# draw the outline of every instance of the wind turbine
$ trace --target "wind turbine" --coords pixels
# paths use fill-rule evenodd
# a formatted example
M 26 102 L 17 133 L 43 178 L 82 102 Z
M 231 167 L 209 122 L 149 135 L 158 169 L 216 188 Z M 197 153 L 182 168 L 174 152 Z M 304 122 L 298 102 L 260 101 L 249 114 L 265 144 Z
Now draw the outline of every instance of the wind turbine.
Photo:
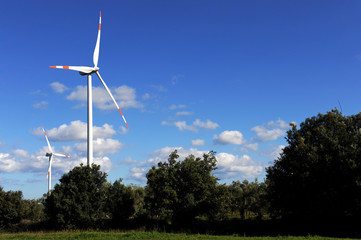
M 87 120 L 87 166 L 91 166 L 93 162 L 93 130 L 92 97 L 92 80 L 91 76 L 94 72 L 100 80 L 113 101 L 115 105 L 120 113 L 128 129 L 129 127 L 124 116 L 119 107 L 116 101 L 106 84 L 101 77 L 99 73 L 98 63 L 99 55 L 100 40 L 101 26 L 101 13 L 100 11 L 99 26 L 97 39 L 93 55 L 93 61 L 94 67 L 80 66 L 50 66 L 51 68 L 55 68 L 72 70 L 77 71 L 82 75 L 87 75 L 87 108 L 88 106 Z
M 47 174 L 46 181 L 48 181 L 48 194 L 50 194 L 51 190 L 51 168 L 53 156 L 66 157 L 71 158 L 71 156 L 61 154 L 57 153 L 55 153 L 52 149 L 47 136 L 45 131 L 43 127 L 44 126 L 41 126 L 45 136 L 48 146 L 50 152 L 45 154 L 45 156 L 49 157 L 49 165 Z M 49 181 L 48 179 L 49 177 Z

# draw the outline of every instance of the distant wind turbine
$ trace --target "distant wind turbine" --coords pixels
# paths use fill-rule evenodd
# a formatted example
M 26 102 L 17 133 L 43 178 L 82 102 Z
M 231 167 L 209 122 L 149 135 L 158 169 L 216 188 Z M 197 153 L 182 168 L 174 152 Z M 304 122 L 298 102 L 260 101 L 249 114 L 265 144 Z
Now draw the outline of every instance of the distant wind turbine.
M 94 67 L 80 66 L 49 66 L 52 68 L 66 69 L 78 71 L 82 75 L 87 75 L 87 104 L 88 108 L 87 131 L 87 166 L 91 166 L 93 162 L 93 130 L 92 97 L 92 81 L 91 74 L 96 73 L 96 74 L 100 80 L 113 101 L 121 115 L 128 129 L 129 127 L 124 116 L 119 107 L 116 101 L 106 84 L 101 77 L 99 73 L 98 63 L 99 55 L 100 40 L 101 26 L 101 13 L 100 11 L 99 27 L 97 39 L 93 55 L 93 59 Z
M 51 190 L 51 168 L 53 156 L 66 157 L 71 158 L 71 156 L 61 154 L 57 153 L 54 152 L 49 142 L 48 138 L 44 129 L 43 126 L 41 126 L 45 136 L 48 146 L 50 152 L 45 154 L 45 156 L 49 157 L 49 165 L 47 174 L 46 181 L 48 181 L 48 194 L 50 194 Z

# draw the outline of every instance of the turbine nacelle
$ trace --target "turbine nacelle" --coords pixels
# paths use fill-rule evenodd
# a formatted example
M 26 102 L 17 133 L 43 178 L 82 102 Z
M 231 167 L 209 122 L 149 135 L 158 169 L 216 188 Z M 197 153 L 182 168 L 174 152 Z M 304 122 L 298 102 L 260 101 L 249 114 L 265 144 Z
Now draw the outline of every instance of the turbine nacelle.
M 48 157 L 52 156 L 52 153 L 46 153 L 46 155 L 44 156 Z
M 86 72 L 79 71 L 79 74 L 83 76 L 88 75 L 90 75 L 97 72 L 99 69 L 98 67 L 94 67 L 93 70 L 94 71 Z

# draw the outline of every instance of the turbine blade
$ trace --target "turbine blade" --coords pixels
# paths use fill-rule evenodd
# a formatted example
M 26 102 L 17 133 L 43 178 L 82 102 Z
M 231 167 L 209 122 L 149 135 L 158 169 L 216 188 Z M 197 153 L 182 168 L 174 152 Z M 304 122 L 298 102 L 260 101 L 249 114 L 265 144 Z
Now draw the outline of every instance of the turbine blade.
M 52 153 L 53 152 L 50 144 L 46 133 L 43 127 L 44 126 L 41 126 L 45 136 L 48 146 L 50 152 Z
M 63 69 L 73 70 L 83 73 L 88 74 L 94 71 L 95 69 L 91 67 L 83 66 L 50 66 L 50 68 L 54 68 Z
M 101 77 L 98 71 L 96 73 L 102 83 L 110 96 L 115 104 L 123 119 L 128 129 L 129 129 L 129 127 L 124 116 L 119 107 L 115 99 L 111 93 L 109 89 L 106 84 Z
M 99 25 L 98 34 L 96 43 L 93 55 L 93 59 L 94 67 L 97 67 L 99 56 L 100 41 L 101 27 L 101 13 L 100 11 Z
M 53 155 L 61 157 L 66 157 L 71 158 L 71 156 L 57 153 L 53 153 Z

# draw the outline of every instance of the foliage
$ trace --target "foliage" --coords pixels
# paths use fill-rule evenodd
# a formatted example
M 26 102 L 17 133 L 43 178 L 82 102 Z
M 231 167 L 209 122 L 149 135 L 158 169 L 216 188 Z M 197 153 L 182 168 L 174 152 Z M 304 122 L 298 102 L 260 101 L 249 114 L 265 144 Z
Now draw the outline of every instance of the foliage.
M 203 215 L 208 215 L 213 213 L 212 209 L 217 206 L 215 195 L 216 187 L 218 179 L 210 173 L 216 169 L 216 159 L 213 151 L 203 155 L 203 159 L 190 155 L 182 161 L 176 161 L 179 157 L 176 150 L 170 154 L 167 162 L 159 162 L 157 167 L 153 166 L 147 174 L 146 198 L 145 199 L 149 212 L 152 217 L 169 221 L 176 220 L 183 220 L 192 219 L 196 216 Z
M 26 200 L 22 200 L 22 219 L 25 219 L 30 220 L 34 222 L 38 222 L 43 221 L 45 220 L 44 207 L 43 203 L 43 199 L 24 199 Z
M 231 207 L 230 209 L 232 198 L 231 193 L 228 186 L 225 184 L 216 184 L 214 193 L 210 196 L 209 195 L 210 200 L 212 203 L 212 209 L 211 207 L 210 212 L 208 215 L 209 220 L 217 220 L 215 219 L 222 220 L 227 219 L 229 216 L 230 211 L 231 213 Z
M 0 185 L 0 228 L 6 228 L 13 224 L 20 222 L 22 213 L 22 192 L 20 191 L 7 191 L 6 193 Z
M 111 216 L 112 220 L 116 222 L 120 220 L 126 220 L 132 217 L 144 215 L 144 189 L 141 187 L 131 185 L 127 186 L 121 183 L 122 179 L 116 181 L 109 187 L 107 196 L 107 208 Z
M 146 215 L 145 202 L 145 191 L 144 187 L 133 185 L 131 185 L 134 196 L 134 217 L 142 217 Z
M 125 185 L 121 183 L 123 179 L 118 179 L 120 180 L 115 181 L 111 187 L 109 188 L 107 196 L 107 206 L 111 215 L 112 219 L 116 221 L 120 220 L 124 220 L 127 219 L 134 214 L 135 211 L 134 206 L 134 195 L 131 187 L 129 186 L 125 186 Z
M 267 202 L 265 198 L 266 192 L 266 187 L 267 187 L 265 183 L 259 183 L 257 179 L 253 182 L 249 182 L 247 179 L 242 182 L 238 181 L 233 181 L 229 187 L 231 194 L 231 207 L 232 211 L 238 211 L 242 220 L 250 217 L 250 215 L 255 215 L 259 219 L 261 219 L 263 215 L 267 214 L 268 209 Z
M 361 135 L 360 131 L 361 125 L 361 113 L 349 116 L 344 116 L 336 110 L 332 111 L 309 118 L 302 122 L 299 129 L 293 123 L 291 128 L 287 133 L 288 146 L 284 148 L 280 156 L 271 167 L 267 168 L 268 194 L 271 205 L 272 212 L 274 216 L 297 218 L 339 220 L 349 217 L 361 218 Z
M 50 222 L 54 227 L 67 228 L 87 228 L 94 227 L 97 223 L 105 218 L 107 214 L 105 205 L 106 199 L 106 180 L 107 174 L 100 171 L 100 166 L 93 164 L 91 167 L 82 165 L 73 169 L 68 173 L 63 175 L 60 180 L 60 184 L 55 185 L 54 189 L 45 201 L 46 213 Z

